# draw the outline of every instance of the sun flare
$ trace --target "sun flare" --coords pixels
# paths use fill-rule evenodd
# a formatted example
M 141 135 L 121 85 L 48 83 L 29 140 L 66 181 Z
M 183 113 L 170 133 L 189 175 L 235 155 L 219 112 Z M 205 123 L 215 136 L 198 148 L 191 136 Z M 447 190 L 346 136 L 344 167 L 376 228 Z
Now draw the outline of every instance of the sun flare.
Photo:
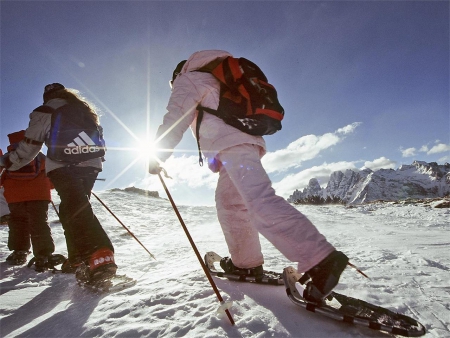
M 155 158 L 156 156 L 157 150 L 153 142 L 149 141 L 145 141 L 138 144 L 136 148 L 136 152 L 137 152 L 139 157 L 148 159 L 151 158 Z

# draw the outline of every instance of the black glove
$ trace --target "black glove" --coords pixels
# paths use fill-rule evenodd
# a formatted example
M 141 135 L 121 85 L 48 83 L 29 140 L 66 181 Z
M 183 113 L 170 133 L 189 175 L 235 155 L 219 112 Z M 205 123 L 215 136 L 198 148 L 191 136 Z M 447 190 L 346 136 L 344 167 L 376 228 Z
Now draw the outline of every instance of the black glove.
M 152 158 L 152 159 L 149 160 L 148 172 L 151 174 L 156 175 L 160 173 L 162 169 L 157 160 Z
M 6 167 L 6 161 L 7 155 L 2 155 L 4 156 L 0 156 L 0 167 L 2 168 Z

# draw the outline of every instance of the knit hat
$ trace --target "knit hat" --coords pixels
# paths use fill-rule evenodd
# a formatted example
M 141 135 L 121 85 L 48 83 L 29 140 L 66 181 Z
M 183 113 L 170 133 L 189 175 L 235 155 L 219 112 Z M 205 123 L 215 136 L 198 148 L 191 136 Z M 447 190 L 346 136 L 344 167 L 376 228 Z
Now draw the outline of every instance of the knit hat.
M 65 89 L 65 88 L 62 84 L 58 83 L 53 83 L 45 86 L 44 90 L 43 99 L 45 104 L 50 98 L 50 94 L 59 90 Z
M 174 69 L 171 81 L 170 80 L 170 85 L 172 88 L 173 82 L 180 73 L 184 65 L 187 61 L 188 60 L 181 60 L 183 61 L 179 62 L 175 69 Z

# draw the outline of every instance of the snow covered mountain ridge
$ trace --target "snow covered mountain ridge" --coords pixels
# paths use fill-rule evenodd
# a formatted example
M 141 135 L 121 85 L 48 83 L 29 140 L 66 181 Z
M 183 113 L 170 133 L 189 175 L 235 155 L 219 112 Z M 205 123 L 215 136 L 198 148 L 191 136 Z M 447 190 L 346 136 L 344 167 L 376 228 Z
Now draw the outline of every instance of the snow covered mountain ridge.
M 339 198 L 344 202 L 350 204 L 358 204 L 370 202 L 378 200 L 391 201 L 403 200 L 410 198 L 420 199 L 442 197 L 450 195 L 450 164 L 439 165 L 435 162 L 428 163 L 421 161 L 415 161 L 410 165 L 403 165 L 396 170 L 392 169 L 382 169 L 375 171 L 368 169 L 364 169 L 360 171 L 346 170 L 344 173 L 340 171 L 332 172 L 326 188 L 322 188 L 317 179 L 313 178 L 310 180 L 308 186 L 302 191 L 297 190 L 287 199 L 291 203 L 304 198 L 314 196 L 318 196 L 325 199 L 330 198 Z

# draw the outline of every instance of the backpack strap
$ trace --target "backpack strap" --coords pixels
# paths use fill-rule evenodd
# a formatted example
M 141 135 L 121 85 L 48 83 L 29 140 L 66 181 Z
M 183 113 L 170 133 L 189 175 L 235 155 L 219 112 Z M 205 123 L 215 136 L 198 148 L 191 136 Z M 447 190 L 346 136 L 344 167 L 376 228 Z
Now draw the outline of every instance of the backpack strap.
M 199 140 L 200 138 L 199 130 L 200 132 L 200 125 L 203 118 L 205 108 L 199 105 L 197 108 L 198 110 L 197 120 L 196 123 L 196 138 L 199 154 L 199 165 L 202 166 L 203 166 L 203 160 L 201 152 Z
M 42 105 L 34 109 L 34 111 L 50 114 L 53 114 L 56 110 L 53 108 L 47 105 Z
M 213 60 L 206 65 L 196 70 L 192 70 L 194 71 L 205 72 L 210 73 L 221 63 L 226 59 L 230 57 L 228 56 L 221 56 L 223 57 L 219 57 Z
M 209 113 L 223 119 L 222 115 L 220 115 L 218 111 L 211 108 L 205 107 L 198 105 L 197 108 L 198 112 L 196 124 L 196 139 L 199 152 L 199 165 L 203 167 L 203 160 L 199 141 L 200 137 L 200 125 L 202 121 L 205 112 Z
M 49 114 L 53 114 L 56 110 L 49 106 L 45 105 L 42 105 L 32 110 L 35 111 Z M 25 143 L 38 146 L 41 146 L 45 143 L 43 142 L 37 141 L 29 138 L 27 137 L 26 136 L 23 140 Z
M 23 140 L 25 143 L 34 145 L 41 146 L 45 143 L 43 142 L 37 141 L 29 138 L 27 137 L 26 136 Z

